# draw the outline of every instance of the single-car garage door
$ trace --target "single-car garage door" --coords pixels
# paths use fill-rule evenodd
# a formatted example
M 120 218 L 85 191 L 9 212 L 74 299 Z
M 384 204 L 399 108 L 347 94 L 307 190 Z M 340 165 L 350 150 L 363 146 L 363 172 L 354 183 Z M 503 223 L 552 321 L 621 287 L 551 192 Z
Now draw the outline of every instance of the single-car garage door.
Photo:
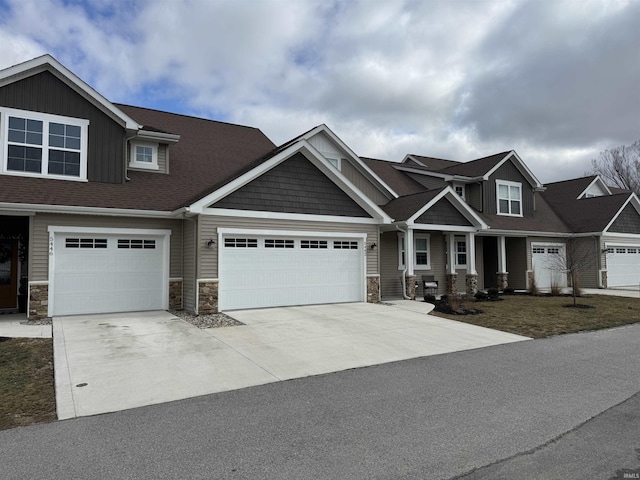
M 364 236 L 352 237 L 265 235 L 254 235 L 243 233 L 225 233 L 221 238 L 219 253 L 219 309 L 226 310 L 282 306 L 365 301 L 365 266 Z
M 607 268 L 607 287 L 628 286 L 638 286 L 640 283 L 640 247 L 618 246 L 616 247 L 608 247 L 606 256 Z
M 532 264 L 537 288 L 548 289 L 555 286 L 560 287 L 567 287 L 567 278 L 565 262 L 565 246 L 560 244 L 532 243 Z
M 54 234 L 52 254 L 50 261 L 50 315 L 66 315 L 166 309 L 168 305 L 168 235 L 130 233 L 110 234 L 97 231 L 81 232 L 58 232 Z

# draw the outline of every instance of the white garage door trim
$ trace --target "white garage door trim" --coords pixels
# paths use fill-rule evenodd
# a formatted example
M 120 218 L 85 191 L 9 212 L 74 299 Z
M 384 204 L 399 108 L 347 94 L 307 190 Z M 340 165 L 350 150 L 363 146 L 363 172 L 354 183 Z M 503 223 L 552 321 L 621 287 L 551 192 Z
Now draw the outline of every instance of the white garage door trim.
M 257 308 L 277 305 L 262 305 L 261 302 L 256 302 L 255 306 L 239 306 L 233 301 L 226 298 L 226 288 L 224 274 L 227 266 L 224 251 L 224 239 L 231 236 L 259 238 L 262 242 L 269 237 L 276 239 L 295 239 L 294 250 L 299 251 L 297 242 L 309 239 L 323 239 L 351 241 L 358 242 L 359 266 L 359 286 L 358 299 L 354 298 L 347 301 L 366 301 L 366 242 L 367 234 L 363 233 L 328 232 L 319 232 L 284 230 L 235 229 L 231 228 L 219 228 L 217 232 L 218 254 L 218 276 L 220 280 L 218 304 L 220 310 L 228 310 L 240 308 Z M 246 287 L 246 296 L 251 296 L 251 285 Z M 268 250 L 277 254 L 280 249 L 274 248 Z M 331 301 L 318 301 L 313 303 L 331 303 Z M 291 305 L 298 303 L 287 303 Z
M 635 244 L 619 244 L 605 243 L 606 250 L 607 282 L 607 287 L 636 286 L 640 283 L 640 245 Z
M 170 240 L 171 230 L 159 229 L 140 229 L 92 227 L 48 226 L 49 237 L 48 254 L 49 254 L 48 269 L 48 279 L 49 283 L 48 296 L 48 315 L 53 316 L 56 311 L 55 299 L 56 289 L 55 281 L 56 255 L 56 241 L 58 236 L 65 236 L 69 234 L 85 235 L 88 237 L 101 235 L 106 236 L 134 236 L 155 237 L 161 240 L 162 270 L 162 284 L 161 301 L 162 305 L 158 308 L 168 309 L 169 297 L 168 292 L 170 263 L 169 259 L 170 251 Z
M 531 247 L 532 269 L 534 272 L 537 288 L 547 289 L 551 288 L 554 280 L 559 287 L 567 287 L 567 276 L 565 271 L 555 270 L 562 265 L 562 262 L 554 265 L 552 261 L 547 258 L 550 255 L 562 254 L 566 260 L 566 245 L 563 243 L 541 242 L 532 242 Z M 548 249 L 557 249 L 559 253 L 549 253 Z M 535 262 L 537 257 L 543 262 Z M 544 250 L 542 253 L 535 250 Z M 541 255 L 547 257 L 543 259 Z

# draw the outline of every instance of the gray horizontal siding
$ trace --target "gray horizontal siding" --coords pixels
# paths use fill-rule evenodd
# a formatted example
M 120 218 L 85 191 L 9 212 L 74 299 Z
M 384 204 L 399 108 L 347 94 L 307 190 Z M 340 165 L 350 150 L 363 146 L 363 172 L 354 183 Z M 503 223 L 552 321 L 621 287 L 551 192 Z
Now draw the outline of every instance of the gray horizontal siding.
M 49 260 L 48 249 L 49 237 L 48 226 L 66 226 L 108 228 L 168 229 L 172 231 L 170 239 L 170 277 L 182 277 L 182 220 L 133 218 L 127 217 L 94 216 L 82 215 L 50 214 L 37 214 L 33 218 L 30 236 L 31 240 L 30 249 L 32 253 L 31 262 L 29 266 L 29 281 L 48 281 L 48 266 Z
M 293 213 L 358 217 L 370 217 L 365 211 L 323 173 L 301 154 L 298 154 L 278 165 L 211 206 L 217 208 Z
M 367 243 L 375 242 L 379 245 L 378 229 L 377 225 L 324 222 L 266 219 L 259 219 L 232 217 L 206 216 L 202 215 L 200 219 L 200 236 L 197 247 L 199 260 L 198 265 L 198 278 L 218 278 L 218 245 L 212 249 L 206 247 L 207 240 L 214 239 L 217 243 L 217 228 L 228 228 L 297 231 L 312 232 L 363 233 L 367 235 Z M 378 250 L 366 250 L 367 275 L 379 274 L 378 263 Z

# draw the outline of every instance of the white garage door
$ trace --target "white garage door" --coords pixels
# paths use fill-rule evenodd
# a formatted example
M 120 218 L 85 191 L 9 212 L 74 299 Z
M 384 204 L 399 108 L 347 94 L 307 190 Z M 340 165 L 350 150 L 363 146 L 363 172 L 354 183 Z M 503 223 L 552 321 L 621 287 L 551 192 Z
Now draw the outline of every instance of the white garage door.
M 607 285 L 610 287 L 623 286 L 638 286 L 640 283 L 640 247 L 611 247 L 607 249 L 606 261 L 607 263 Z
M 241 234 L 225 234 L 220 245 L 219 272 L 220 281 L 219 294 L 219 309 L 224 310 L 281 306 L 365 301 L 363 238 L 354 238 L 275 236 L 264 236 Z
M 80 233 L 57 233 L 54 237 L 54 246 L 50 266 L 52 272 L 50 276 L 50 315 L 66 315 L 167 309 L 168 269 L 168 241 L 165 236 L 153 235 L 111 234 L 82 232 Z
M 567 287 L 567 276 L 564 270 L 566 268 L 564 263 L 565 255 L 565 246 L 562 244 L 538 244 L 532 243 L 532 264 L 537 287 L 543 289 L 549 289 L 553 286 L 563 287 Z

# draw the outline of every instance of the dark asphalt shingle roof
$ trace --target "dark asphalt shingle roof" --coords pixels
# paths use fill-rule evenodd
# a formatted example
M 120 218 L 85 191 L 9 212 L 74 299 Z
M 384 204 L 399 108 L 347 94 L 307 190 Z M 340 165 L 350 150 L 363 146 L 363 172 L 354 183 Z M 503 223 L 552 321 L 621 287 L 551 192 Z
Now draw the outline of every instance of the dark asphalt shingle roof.
M 406 220 L 412 216 L 440 193 L 445 187 L 442 188 L 411 194 L 394 199 L 382 207 L 385 212 L 396 221 L 402 221 Z
M 414 193 L 423 192 L 425 188 L 420 184 L 406 175 L 402 172 L 395 169 L 393 165 L 401 165 L 401 163 L 363 157 L 360 157 L 362 161 L 392 189 L 400 196 L 409 195 Z
M 179 142 L 169 147 L 169 175 L 151 172 L 128 171 L 130 181 L 120 184 L 66 181 L 5 175 L 0 175 L 0 202 L 130 209 L 165 211 L 172 211 L 190 204 L 209 193 L 249 166 L 261 163 L 276 146 L 258 129 L 183 115 L 124 105 L 115 105 L 141 125 L 148 125 L 156 131 L 168 132 L 181 135 Z
M 424 164 L 424 167 L 430 171 L 436 171 L 456 165 L 460 164 L 461 162 L 433 157 L 421 156 L 423 155 L 410 154 L 409 156 L 414 158 Z M 411 166 L 416 165 L 412 163 Z
M 451 175 L 458 175 L 472 177 L 477 177 L 482 176 L 491 170 L 507 156 L 511 151 L 504 152 L 485 157 L 467 162 L 461 163 L 439 170 L 439 173 Z

